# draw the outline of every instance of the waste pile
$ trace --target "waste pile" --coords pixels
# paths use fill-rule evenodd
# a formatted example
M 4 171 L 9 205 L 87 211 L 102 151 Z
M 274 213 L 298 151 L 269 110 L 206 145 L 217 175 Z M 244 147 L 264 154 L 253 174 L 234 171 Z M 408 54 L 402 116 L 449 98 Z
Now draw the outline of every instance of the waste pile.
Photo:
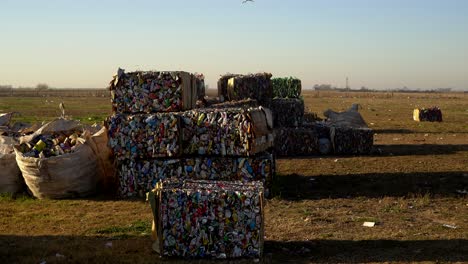
M 283 78 L 272 78 L 273 93 L 273 97 L 278 98 L 299 98 L 301 94 L 302 87 L 301 80 L 293 77 L 287 77 Z
M 22 153 L 24 157 L 46 158 L 54 156 L 58 156 L 74 152 L 77 146 L 81 144 L 85 139 L 81 137 L 82 132 L 78 131 L 68 131 L 68 133 L 63 132 L 50 134 L 39 135 L 30 142 L 22 143 L 16 149 Z
M 167 112 L 172 112 L 195 108 L 196 102 L 199 98 L 203 98 L 204 92 L 203 75 L 194 75 L 187 72 L 177 71 L 149 71 L 145 72 L 141 71 L 126 73 L 120 68 L 110 83 L 109 88 L 111 92 L 111 100 L 114 112 L 121 113 L 144 113 Z
M 247 183 L 223 181 L 164 181 L 159 183 L 153 192 L 149 192 L 149 200 L 152 207 L 155 228 L 153 236 L 156 240 L 153 247 L 163 256 L 172 257 L 199 258 L 213 258 L 220 259 L 246 257 L 259 258 L 263 255 L 264 233 L 263 187 L 261 182 L 251 182 Z
M 184 179 L 221 180 L 240 181 L 244 182 L 259 181 L 264 183 L 266 197 L 270 196 L 274 172 L 274 165 L 275 161 L 272 153 L 263 153 L 253 157 L 242 157 L 236 158 L 215 156 L 209 157 L 190 157 L 175 159 L 127 160 L 120 162 L 118 170 L 120 185 L 120 194 L 124 197 L 144 197 L 145 194 L 153 189 L 159 181 L 169 178 Z
M 413 119 L 416 121 L 421 121 L 438 122 L 442 122 L 442 112 L 440 108 L 436 106 L 434 106 L 434 107 L 418 109 L 414 109 L 413 114 Z

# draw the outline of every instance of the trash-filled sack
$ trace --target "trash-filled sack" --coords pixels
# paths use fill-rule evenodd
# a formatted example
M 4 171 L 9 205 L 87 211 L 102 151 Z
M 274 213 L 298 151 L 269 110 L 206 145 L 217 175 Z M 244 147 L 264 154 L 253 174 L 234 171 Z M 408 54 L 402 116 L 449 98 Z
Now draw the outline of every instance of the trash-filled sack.
M 287 77 L 283 78 L 273 78 L 272 80 L 273 92 L 273 97 L 284 98 L 299 98 L 301 94 L 302 87 L 301 82 L 301 80 L 293 77 Z
M 351 108 L 345 111 L 341 112 L 335 112 L 329 109 L 324 112 L 324 116 L 327 117 L 326 123 L 330 126 L 350 127 L 359 128 L 366 128 L 368 127 L 358 110 L 359 105 L 354 103 Z
M 220 98 L 221 102 L 228 100 L 228 80 L 234 77 L 241 76 L 240 74 L 234 74 L 228 73 L 221 76 L 218 81 L 217 84 L 218 97 Z
M 240 181 L 244 182 L 259 181 L 263 182 L 265 186 L 265 196 L 269 198 L 273 181 L 275 160 L 271 153 L 263 153 L 254 157 L 190 157 L 178 159 L 129 160 L 122 161 L 118 166 L 119 192 L 121 197 L 142 197 L 156 186 L 157 182 L 171 177 L 179 179 L 223 180 L 228 181 Z
M 434 107 L 418 109 L 414 109 L 413 113 L 413 117 L 414 121 L 421 121 L 438 122 L 442 122 L 442 113 L 440 108 L 436 106 L 434 106 Z
M 374 133 L 372 129 L 366 128 L 339 127 L 332 126 L 330 129 L 330 139 L 332 143 L 333 149 L 335 154 L 368 154 L 372 151 L 373 143 L 373 139 Z
M 1 136 L 0 134 L 0 193 L 8 193 L 12 194 L 16 193 L 20 191 L 22 187 L 23 181 L 21 177 L 21 173 L 16 161 L 16 158 L 14 150 L 14 145 L 18 143 L 13 137 Z
M 265 151 L 272 147 L 273 141 L 271 112 L 267 109 L 259 107 L 246 109 L 242 108 L 208 109 L 199 109 L 188 111 L 182 113 L 182 149 L 184 154 L 189 155 L 210 155 L 233 156 L 248 156 Z
M 15 146 L 16 160 L 21 171 L 24 179 L 27 186 L 34 196 L 41 199 L 46 198 L 56 199 L 74 197 L 81 197 L 89 195 L 95 192 L 97 180 L 97 160 L 95 154 L 89 144 L 89 134 L 79 130 L 79 122 L 62 119 L 58 119 L 46 124 L 33 134 L 20 139 L 21 144 Z
M 105 192 L 115 192 L 117 185 L 116 175 L 114 163 L 114 157 L 108 143 L 108 131 L 106 127 L 102 127 L 102 128 L 91 136 L 90 145 L 97 158 L 98 176 L 99 181 L 98 186 L 99 190 Z
M 247 257 L 258 258 L 262 256 L 264 244 L 264 207 L 263 187 L 261 182 L 248 182 L 250 183 L 219 181 L 188 180 L 184 181 L 165 181 L 158 183 L 157 187 L 148 195 L 154 218 L 153 236 L 156 240 L 152 246 L 162 257 L 209 258 L 221 259 Z
M 274 123 L 274 127 L 297 127 L 302 125 L 304 113 L 304 101 L 300 99 L 288 98 L 274 98 L 271 103 L 271 110 L 273 114 Z
M 126 73 L 120 68 L 110 83 L 109 87 L 111 94 L 111 100 L 114 113 L 128 113 L 132 114 L 141 113 L 172 112 L 195 108 L 197 99 L 204 96 L 198 93 L 204 93 L 204 85 L 201 76 L 197 77 L 187 72 L 179 71 L 141 71 Z
M 119 160 L 126 159 L 147 159 L 163 157 L 177 157 L 180 153 L 180 113 L 157 113 L 155 114 L 138 114 L 134 115 L 116 114 L 112 116 L 107 120 L 109 137 L 109 145 L 113 151 L 114 156 Z
M 271 73 L 258 73 L 256 74 L 252 74 L 233 77 L 228 80 L 227 93 L 227 98 L 230 100 L 240 100 L 249 98 L 254 99 L 258 101 L 260 105 L 269 107 L 271 100 L 273 97 L 273 90 L 271 80 Z

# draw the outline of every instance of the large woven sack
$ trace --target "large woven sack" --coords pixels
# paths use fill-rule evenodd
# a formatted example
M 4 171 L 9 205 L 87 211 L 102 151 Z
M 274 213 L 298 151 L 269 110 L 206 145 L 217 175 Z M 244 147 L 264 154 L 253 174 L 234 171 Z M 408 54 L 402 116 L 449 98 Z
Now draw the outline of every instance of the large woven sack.
M 113 163 L 113 156 L 111 150 L 108 145 L 108 131 L 106 127 L 102 127 L 99 131 L 92 135 L 90 142 L 90 145 L 97 158 L 97 172 L 99 181 L 98 185 L 99 189 L 101 189 L 105 192 L 109 192 L 117 189 L 116 186 L 115 167 Z
M 21 177 L 20 170 L 16 162 L 15 155 L 13 147 L 15 143 L 14 139 L 10 137 L 0 136 L 0 193 L 11 193 L 13 194 L 21 190 L 22 186 L 22 182 Z
M 330 109 L 324 112 L 324 116 L 327 117 L 326 123 L 332 126 L 350 127 L 357 128 L 368 128 L 368 127 L 358 110 L 359 104 L 353 104 L 351 108 L 343 112 L 335 112 Z
M 15 146 L 16 160 L 18 165 L 22 173 L 26 184 L 33 195 L 40 199 L 47 198 L 56 199 L 76 197 L 83 197 L 95 193 L 98 179 L 97 174 L 97 158 L 89 142 L 91 140 L 89 136 L 85 139 L 80 138 L 80 144 L 76 146 L 74 152 L 68 153 L 63 155 L 46 158 L 25 157 Z M 80 126 L 76 121 L 71 121 L 62 119 L 58 119 L 48 123 L 35 132 L 32 137 L 23 137 L 21 142 L 27 142 L 40 134 L 45 134 L 57 132 L 68 132 L 78 130 Z

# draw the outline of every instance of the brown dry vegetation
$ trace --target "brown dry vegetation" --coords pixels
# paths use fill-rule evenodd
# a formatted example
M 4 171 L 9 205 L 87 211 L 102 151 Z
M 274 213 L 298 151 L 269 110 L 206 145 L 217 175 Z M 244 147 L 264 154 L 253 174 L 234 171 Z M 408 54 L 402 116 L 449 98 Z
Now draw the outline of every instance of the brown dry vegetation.
M 468 198 L 456 191 L 468 190 L 468 97 L 463 94 L 400 94 L 370 93 L 340 93 L 304 91 L 304 100 L 310 111 L 321 113 L 328 108 L 344 110 L 354 103 L 361 103 L 364 119 L 376 131 L 375 142 L 377 151 L 373 155 L 351 157 L 341 156 L 292 158 L 277 160 L 278 178 L 277 186 L 278 196 L 268 201 L 265 210 L 265 262 L 393 262 L 468 262 Z M 76 200 L 36 200 L 21 196 L 15 199 L 3 196 L 0 200 L 0 255 L 3 263 L 38 263 L 44 260 L 48 263 L 65 262 L 84 263 L 88 262 L 103 263 L 130 262 L 154 263 L 162 260 L 152 250 L 149 236 L 151 215 L 148 204 L 140 200 L 125 201 L 104 197 Z M 108 98 L 89 98 L 89 100 L 69 102 L 70 110 L 76 116 L 98 115 L 105 116 L 110 109 Z M 413 107 L 439 105 L 444 113 L 444 123 L 420 123 L 412 121 Z M 41 102 L 26 98 L 31 105 L 25 106 L 15 100 L 0 98 L 0 111 L 6 108 L 22 112 L 24 118 L 33 117 Z M 377 225 L 371 228 L 362 226 L 364 221 L 376 221 Z M 44 117 L 38 112 L 37 120 Z M 457 228 L 443 227 L 447 224 Z M 105 245 L 112 241 L 112 247 Z

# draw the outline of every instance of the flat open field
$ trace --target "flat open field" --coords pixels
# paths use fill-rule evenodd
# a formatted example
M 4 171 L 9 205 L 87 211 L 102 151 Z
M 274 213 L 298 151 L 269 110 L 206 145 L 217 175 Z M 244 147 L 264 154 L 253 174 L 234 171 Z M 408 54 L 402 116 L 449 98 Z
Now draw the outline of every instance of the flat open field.
M 468 262 L 468 118 L 468 95 L 460 93 L 437 94 L 345 93 L 305 91 L 304 96 L 306 107 L 319 115 L 328 108 L 338 111 L 346 109 L 353 103 L 361 103 L 363 117 L 375 132 L 375 153 L 368 156 L 336 156 L 281 159 L 277 160 L 278 196 L 267 201 L 265 217 L 265 257 L 260 262 L 291 262 L 295 263 L 326 262 L 406 263 L 411 262 Z M 154 263 L 162 260 L 151 249 L 150 231 L 151 215 L 148 204 L 140 200 L 121 200 L 101 196 L 78 200 L 37 200 L 23 196 L 14 198 L 3 196 L 0 200 L 0 258 L 2 263 L 56 263 L 60 262 L 75 263 Z M 103 120 L 110 112 L 109 98 L 98 97 L 80 98 L 0 97 L 0 112 L 11 111 L 22 112 L 17 120 L 40 121 L 58 116 L 58 100 L 64 100 L 69 115 L 90 123 Z M 420 123 L 412 121 L 412 108 L 439 105 L 443 112 L 444 123 Z M 376 227 L 362 227 L 363 221 L 376 221 Z

